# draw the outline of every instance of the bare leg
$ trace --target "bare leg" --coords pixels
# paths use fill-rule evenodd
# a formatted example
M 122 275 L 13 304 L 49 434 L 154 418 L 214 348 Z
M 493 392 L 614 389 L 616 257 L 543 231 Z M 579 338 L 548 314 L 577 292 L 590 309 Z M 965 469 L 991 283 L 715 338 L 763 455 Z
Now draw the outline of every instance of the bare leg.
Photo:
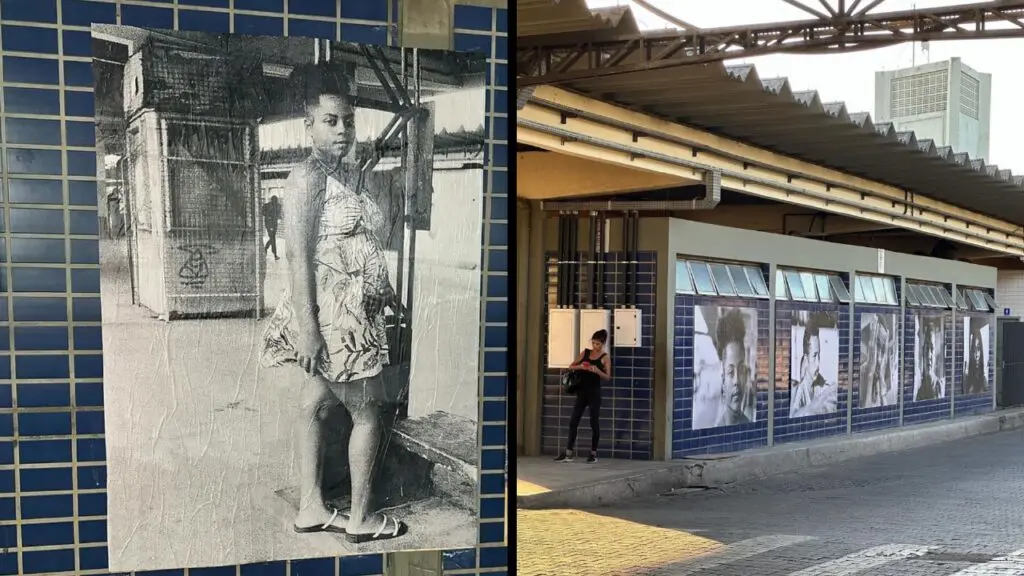
M 352 487 L 351 514 L 348 530 L 353 533 L 375 532 L 379 528 L 380 522 L 379 517 L 372 512 L 372 487 L 379 462 L 379 456 L 383 451 L 381 444 L 383 428 L 384 408 L 373 401 L 365 402 L 361 408 L 352 411 L 353 417 L 353 428 L 349 445 L 349 458 Z
M 325 445 L 322 434 L 325 419 L 331 409 L 340 402 L 322 377 L 304 377 L 301 408 L 303 417 L 303 428 L 300 433 L 300 498 L 299 511 L 294 525 L 299 528 L 306 528 L 323 525 L 328 522 L 339 528 L 344 528 L 348 519 L 342 514 L 335 516 L 333 510 L 328 510 L 323 500 L 322 485 L 325 451 Z

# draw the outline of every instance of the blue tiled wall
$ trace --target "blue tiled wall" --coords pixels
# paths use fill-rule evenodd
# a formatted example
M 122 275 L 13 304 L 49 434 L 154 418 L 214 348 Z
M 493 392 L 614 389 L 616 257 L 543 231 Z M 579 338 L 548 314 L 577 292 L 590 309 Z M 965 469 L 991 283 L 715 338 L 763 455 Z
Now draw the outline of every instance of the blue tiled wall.
M 861 408 L 859 391 L 861 352 L 861 335 L 860 330 L 862 314 L 867 313 L 892 314 L 896 316 L 897 327 L 896 334 L 902 334 L 900 308 L 888 306 L 867 306 L 859 305 L 855 307 L 853 330 L 854 347 L 853 370 L 854 375 L 851 390 L 851 395 L 853 404 L 851 428 L 855 432 L 885 428 L 899 425 L 899 402 L 890 405 L 868 408 Z M 899 386 L 898 381 L 894 385 Z
M 849 392 L 849 369 L 850 365 L 849 342 L 850 315 L 848 306 L 833 304 L 817 304 L 789 302 L 777 302 L 776 307 L 776 360 L 774 422 L 774 443 L 781 443 L 813 439 L 847 432 Z M 791 348 L 792 314 L 799 311 L 818 312 L 832 312 L 838 315 L 839 370 L 838 375 L 839 387 L 837 409 L 835 413 L 793 418 L 789 418 L 790 402 Z
M 989 412 L 994 409 L 993 396 L 995 392 L 993 384 L 995 380 L 995 326 L 995 319 L 993 315 L 975 314 L 957 315 L 955 323 L 955 359 L 954 363 L 955 383 L 954 410 L 956 417 Z M 976 318 L 989 321 L 988 377 L 988 388 L 986 393 L 967 395 L 963 391 L 963 381 L 966 350 L 967 344 L 964 339 L 963 328 L 963 321 L 965 317 Z
M 638 259 L 637 299 L 642 321 L 642 346 L 635 348 L 616 348 L 612 340 L 610 353 L 613 369 L 613 380 L 602 383 L 601 434 L 598 456 L 624 459 L 647 460 L 652 459 L 654 344 L 656 273 L 656 252 L 640 252 Z M 545 372 L 542 412 L 542 452 L 554 456 L 566 447 L 570 419 L 576 397 L 563 394 L 559 382 L 559 369 Z M 604 282 L 607 310 L 624 305 L 625 256 L 621 253 L 608 253 Z M 589 413 L 585 413 L 579 427 L 576 449 L 582 453 L 590 449 L 591 436 Z M 555 290 L 557 279 L 549 274 L 547 289 L 550 294 Z M 579 295 L 580 287 L 577 274 L 576 290 Z M 549 255 L 549 263 L 555 262 L 554 255 Z
M 769 333 L 769 300 L 716 297 L 712 298 L 680 294 L 675 296 L 675 328 L 673 343 L 673 396 L 672 455 L 677 458 L 697 454 L 721 453 L 766 446 L 768 438 L 768 398 L 770 378 L 768 356 L 770 348 Z M 758 342 L 756 374 L 757 390 L 755 422 L 727 426 L 692 430 L 694 382 L 694 307 L 702 305 L 729 306 L 757 309 L 757 322 Z
M 948 418 L 951 416 L 951 406 L 952 398 L 950 386 L 953 381 L 953 312 L 922 308 L 906 308 L 904 317 L 902 374 L 903 380 L 903 418 L 906 425 Z M 915 346 L 915 319 L 917 315 L 942 318 L 944 333 L 945 358 L 942 369 L 947 382 L 946 396 L 942 398 L 918 401 L 914 401 L 914 365 L 917 353 Z
M 272 35 L 284 34 L 383 44 L 397 43 L 397 4 L 384 0 L 193 0 L 135 2 L 131 0 L 1 0 L 0 11 L 0 99 L 6 125 L 0 134 L 4 218 L 0 222 L 0 323 L 0 452 L 19 455 L 0 464 L 0 527 L 9 533 L 21 531 L 21 539 L 8 541 L 0 558 L 0 573 L 103 574 L 107 569 L 105 470 L 97 241 L 97 201 L 90 35 L 91 23 L 113 23 L 146 27 Z M 504 538 L 505 502 L 508 281 L 508 178 L 507 10 L 455 5 L 455 49 L 482 51 L 488 54 L 486 173 L 482 207 L 483 334 L 483 364 L 481 368 L 480 538 L 476 548 L 443 552 L 445 574 L 505 574 L 508 561 Z M 210 574 L 378 575 L 385 569 L 381 553 L 354 557 L 307 560 L 202 570 Z M 167 575 L 185 574 L 183 569 L 161 572 Z

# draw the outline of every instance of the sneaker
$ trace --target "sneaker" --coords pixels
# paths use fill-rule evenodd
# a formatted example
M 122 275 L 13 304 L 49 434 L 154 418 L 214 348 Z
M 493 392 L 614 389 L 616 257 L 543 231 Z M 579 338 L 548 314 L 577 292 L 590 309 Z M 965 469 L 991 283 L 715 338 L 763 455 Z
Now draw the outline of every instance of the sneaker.
M 567 450 L 557 457 L 554 461 L 557 462 L 573 462 L 573 453 L 571 450 Z
M 597 462 L 597 457 L 595 453 L 591 453 L 588 457 L 586 461 L 587 464 L 592 464 Z

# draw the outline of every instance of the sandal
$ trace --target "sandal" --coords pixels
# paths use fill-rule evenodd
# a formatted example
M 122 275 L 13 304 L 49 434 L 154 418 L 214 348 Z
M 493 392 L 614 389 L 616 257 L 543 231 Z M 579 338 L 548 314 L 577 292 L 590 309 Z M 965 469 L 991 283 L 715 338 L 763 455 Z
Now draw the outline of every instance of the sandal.
M 374 533 L 353 534 L 351 533 L 346 534 L 346 540 L 350 543 L 362 543 L 372 541 L 392 539 L 405 534 L 408 530 L 408 526 L 404 523 L 394 518 L 390 519 L 394 524 L 394 528 L 389 533 L 385 533 L 385 530 L 388 526 L 389 520 L 387 515 L 382 514 L 383 520 L 379 529 Z
M 334 521 L 341 515 L 345 520 L 348 520 L 348 514 L 341 514 L 338 509 L 334 509 L 331 517 L 327 522 L 320 526 L 300 527 L 296 525 L 292 527 L 296 533 L 304 534 L 313 533 L 329 533 L 346 534 L 346 529 L 334 525 Z

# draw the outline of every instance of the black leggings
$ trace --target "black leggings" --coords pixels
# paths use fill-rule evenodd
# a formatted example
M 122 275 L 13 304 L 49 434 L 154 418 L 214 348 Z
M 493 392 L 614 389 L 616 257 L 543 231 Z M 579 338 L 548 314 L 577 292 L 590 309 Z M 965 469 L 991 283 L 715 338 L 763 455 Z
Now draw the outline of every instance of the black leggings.
M 596 452 L 598 448 L 600 432 L 599 425 L 599 419 L 601 403 L 601 390 L 599 385 L 586 385 L 579 390 L 571 418 L 567 448 L 574 451 L 576 442 L 579 424 L 585 411 L 588 407 L 592 434 L 591 451 Z

